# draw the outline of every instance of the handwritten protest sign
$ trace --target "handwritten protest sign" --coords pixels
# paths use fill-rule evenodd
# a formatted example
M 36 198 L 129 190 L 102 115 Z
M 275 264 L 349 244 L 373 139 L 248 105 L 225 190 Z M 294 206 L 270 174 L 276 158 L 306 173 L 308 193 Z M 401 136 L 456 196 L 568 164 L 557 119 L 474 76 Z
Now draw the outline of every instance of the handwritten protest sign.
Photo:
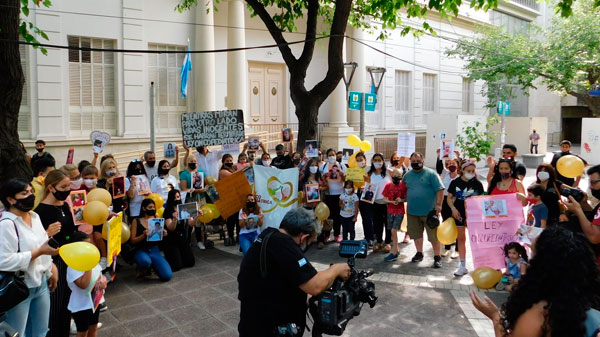
M 466 214 L 468 226 L 470 244 L 475 268 L 486 266 L 497 269 L 505 268 L 503 247 L 507 243 L 518 240 L 516 233 L 519 227 L 524 221 L 523 210 L 521 202 L 517 199 L 516 194 L 507 194 L 503 195 L 499 195 L 472 197 L 466 200 Z M 498 209 L 497 213 L 492 210 Z
M 415 151 L 416 135 L 413 133 L 399 133 L 397 143 L 397 155 L 400 157 L 408 157 Z
M 225 219 L 232 215 L 237 213 L 246 203 L 247 194 L 251 194 L 251 188 L 243 171 L 237 171 L 237 172 L 214 183 L 215 188 L 218 193 L 218 201 L 214 202 L 215 205 L 218 209 L 221 215 Z
M 113 263 L 113 259 L 121 252 L 121 236 L 123 217 L 123 213 L 121 212 L 109 222 L 108 241 L 108 250 L 107 259 L 109 267 Z
M 360 182 L 364 182 L 364 168 L 347 168 L 346 171 L 346 181 L 350 180 L 354 182 L 355 183 Z
M 223 110 L 219 111 L 211 111 L 184 113 L 182 114 L 181 121 L 183 136 L 183 140 L 187 146 L 192 147 L 230 144 L 238 144 L 245 141 L 244 124 L 243 114 L 242 110 Z

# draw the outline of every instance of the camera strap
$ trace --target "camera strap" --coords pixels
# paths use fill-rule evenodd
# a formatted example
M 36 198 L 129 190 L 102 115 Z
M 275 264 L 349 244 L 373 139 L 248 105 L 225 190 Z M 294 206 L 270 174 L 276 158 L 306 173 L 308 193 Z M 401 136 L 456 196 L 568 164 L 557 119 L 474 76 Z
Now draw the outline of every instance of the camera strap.
M 275 231 L 276 230 L 272 230 L 267 233 L 266 233 L 265 237 L 261 239 L 256 239 L 261 243 L 260 260 L 260 268 L 261 278 L 266 279 L 267 277 L 268 272 L 267 267 L 267 259 L 266 255 L 267 253 L 267 249 L 266 251 L 267 244 L 270 238 Z

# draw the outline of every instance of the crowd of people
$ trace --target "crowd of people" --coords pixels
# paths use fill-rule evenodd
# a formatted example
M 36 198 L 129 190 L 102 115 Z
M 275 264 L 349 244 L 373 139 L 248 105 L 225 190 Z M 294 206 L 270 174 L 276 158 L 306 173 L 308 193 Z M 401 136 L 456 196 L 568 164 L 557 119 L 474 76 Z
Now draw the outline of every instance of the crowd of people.
M 453 275 L 459 277 L 467 274 L 466 219 L 465 200 L 473 196 L 515 193 L 527 211 L 527 221 L 531 226 L 548 229 L 559 227 L 582 238 L 600 257 L 600 210 L 592 207 L 585 192 L 578 189 L 579 180 L 562 177 L 555 167 L 559 157 L 569 154 L 570 142 L 561 143 L 562 152 L 549 164 L 543 164 L 536 168 L 536 182 L 526 188 L 522 183 L 527 168 L 516 160 L 517 150 L 514 145 L 504 145 L 502 159 L 488 159 L 489 171 L 485 188 L 476 171 L 476 163 L 457 152 L 449 158 L 438 158 L 435 170 L 426 167 L 424 154 L 416 152 L 407 158 L 394 154 L 389 158 L 378 152 L 368 158 L 362 151 L 355 154 L 356 167 L 364 169 L 363 179 L 347 180 L 348 163 L 338 149 L 327 149 L 309 158 L 305 152 L 295 152 L 291 142 L 277 145 L 273 159 L 262 142 L 258 150 L 250 151 L 246 143 L 236 159 L 230 154 L 204 146 L 195 149 L 185 148 L 181 171 L 171 174 L 179 164 L 179 149 L 175 148 L 175 160 L 157 160 L 155 154 L 149 151 L 129 163 L 124 174 L 120 171 L 114 156 L 94 154 L 92 162 L 83 161 L 76 165 L 57 166 L 53 157 L 44 150 L 45 143 L 39 140 L 36 144 L 37 153 L 31 156 L 32 180 L 12 179 L 3 185 L 0 196 L 4 209 L 0 223 L 0 271 L 23 271 L 30 291 L 28 298 L 6 313 L 6 321 L 24 336 L 67 336 L 74 326 L 79 336 L 95 336 L 99 321 L 98 315 L 106 306 L 102 304 L 96 309 L 81 299 L 89 287 L 97 282 L 109 292 L 113 277 L 112 266 L 107 265 L 107 243 L 102 234 L 102 226 L 90 226 L 76 216 L 68 199 L 72 191 L 105 189 L 113 196 L 109 219 L 123 211 L 131 233 L 129 241 L 124 243 L 120 258 L 133 265 L 140 280 L 152 275 L 164 282 L 171 280 L 175 271 L 195 265 L 194 246 L 206 250 L 207 232 L 198 215 L 182 219 L 177 206 L 195 201 L 200 206 L 214 201 L 208 189 L 210 179 L 224 179 L 236 172 L 257 165 L 279 169 L 299 169 L 298 189 L 303 192 L 302 207 L 311 214 L 322 200 L 331 212 L 316 240 L 318 249 L 328 243 L 357 239 L 367 241 L 369 249 L 388 262 L 397 260 L 402 246 L 413 240 L 417 252 L 410 261 L 417 264 L 424 259 L 424 231 L 433 249 L 433 268 L 442 268 L 442 257 L 460 258 L 460 263 Z M 217 220 L 226 227 L 226 244 L 238 246 L 245 255 L 265 227 L 263 213 L 254 194 L 248 194 L 244 207 L 228 218 Z M 521 283 L 540 281 L 532 280 L 541 252 L 537 252 L 529 262 L 519 243 L 506 248 L 507 263 L 505 287 L 515 294 L 522 292 Z M 78 272 L 65 265 L 56 248 L 63 244 L 87 240 L 97 247 L 101 256 L 98 266 L 89 272 Z M 453 218 L 459 230 L 455 244 L 442 247 L 437 237 L 436 223 Z M 512 315 L 502 317 L 509 326 L 515 327 L 515 316 L 527 309 L 523 304 L 509 301 L 504 310 Z M 592 196 L 600 197 L 600 165 L 587 170 Z M 155 228 L 150 227 L 159 209 L 163 209 L 164 229 L 158 240 L 147 240 Z M 567 235 L 564 231 L 553 230 L 541 237 L 534 246 L 548 245 L 544 237 Z M 165 202 L 161 206 L 147 196 L 151 193 L 161 194 Z M 360 215 L 364 237 L 357 237 L 355 225 Z M 546 293 L 535 302 L 552 301 L 551 295 Z M 488 303 L 479 299 L 478 305 L 491 312 Z M 586 305 L 595 305 L 595 299 L 590 298 Z M 403 230 L 404 237 L 401 241 L 398 236 Z

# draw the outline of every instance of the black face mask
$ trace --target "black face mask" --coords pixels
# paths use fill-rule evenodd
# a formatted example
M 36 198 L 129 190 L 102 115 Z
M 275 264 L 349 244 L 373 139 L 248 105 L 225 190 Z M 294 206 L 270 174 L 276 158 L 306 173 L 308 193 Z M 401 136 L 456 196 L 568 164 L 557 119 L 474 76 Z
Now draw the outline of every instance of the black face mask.
M 42 152 L 44 151 L 44 148 L 36 148 L 37 152 L 41 153 Z
M 155 216 L 156 214 L 156 209 L 147 209 L 144 211 L 147 216 Z
M 256 202 L 254 202 L 248 201 L 246 204 L 247 208 L 252 209 L 256 206 Z
M 35 200 L 35 196 L 36 195 L 32 194 L 27 197 L 22 199 L 17 199 L 17 201 L 13 206 L 17 209 L 23 212 L 28 212 L 32 210 L 34 206 Z
M 394 185 L 398 185 L 401 181 L 401 178 L 396 177 L 392 177 L 392 181 Z
M 342 158 L 338 158 L 335 160 L 339 163 L 343 162 L 342 161 Z
M 600 199 L 600 190 L 597 190 L 591 189 L 591 193 L 593 197 L 594 196 L 596 199 Z
M 154 166 L 156 162 L 157 161 L 146 161 L 146 165 L 147 163 L 148 167 L 152 167 L 150 168 L 154 167 Z
M 179 200 L 175 200 L 174 203 L 175 205 L 179 205 L 182 204 L 182 200 L 181 199 Z
M 57 200 L 62 201 L 66 200 L 69 195 L 71 191 L 70 190 L 64 191 L 55 190 L 57 191 L 53 192 L 53 195 Z
M 158 174 L 162 176 L 164 175 L 168 175 L 168 174 L 170 170 L 171 169 L 167 169 L 159 168 L 158 170 Z
M 299 165 L 300 161 L 300 160 L 301 159 L 297 158 L 293 160 L 293 164 L 295 165 Z
M 233 167 L 233 163 L 225 163 L 224 166 L 226 168 L 231 168 Z
M 562 152 L 560 153 L 564 156 L 565 155 L 569 155 L 570 153 L 570 151 L 565 151 L 567 152 Z
M 414 162 L 416 163 L 411 163 L 411 167 L 415 170 L 419 170 L 422 169 L 423 165 L 423 163 L 419 162 Z
M 197 166 L 196 163 L 189 163 L 188 165 L 189 169 L 194 170 L 198 167 Z
M 392 160 L 391 162 L 392 166 L 397 166 L 399 164 L 399 160 Z

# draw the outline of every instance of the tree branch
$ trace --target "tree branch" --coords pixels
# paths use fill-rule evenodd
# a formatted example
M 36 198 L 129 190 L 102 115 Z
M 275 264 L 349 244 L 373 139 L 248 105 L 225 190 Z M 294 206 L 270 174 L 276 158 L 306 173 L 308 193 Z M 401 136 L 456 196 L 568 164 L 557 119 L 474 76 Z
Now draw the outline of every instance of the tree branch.
M 305 73 L 312 59 L 314 52 L 314 48 L 316 41 L 317 25 L 317 21 L 319 6 L 318 0 L 308 0 L 308 5 L 306 17 L 307 18 L 307 22 L 305 38 L 305 42 L 302 53 L 298 61 L 297 65 L 300 69 L 304 69 L 304 73 Z
M 273 20 L 271 16 L 266 9 L 263 4 L 256 0 L 245 0 L 253 9 L 255 13 L 259 16 L 266 26 L 275 42 L 279 45 L 279 49 L 286 64 L 290 70 L 296 67 L 297 60 L 293 54 L 289 46 L 281 31 Z

